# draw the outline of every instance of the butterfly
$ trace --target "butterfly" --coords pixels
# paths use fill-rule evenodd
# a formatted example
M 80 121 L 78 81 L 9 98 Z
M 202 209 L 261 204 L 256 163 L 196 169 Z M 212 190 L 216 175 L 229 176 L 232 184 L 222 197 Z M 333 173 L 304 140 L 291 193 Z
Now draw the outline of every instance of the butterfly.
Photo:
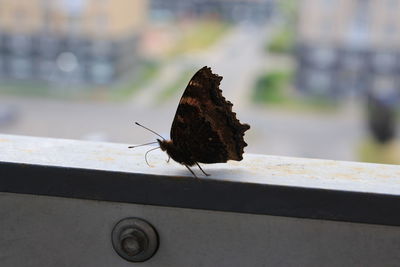
M 190 167 L 196 165 L 206 176 L 210 176 L 201 167 L 198 163 L 224 163 L 230 160 L 234 160 L 239 161 L 243 159 L 244 147 L 248 145 L 244 142 L 244 132 L 251 128 L 249 125 L 240 123 L 232 109 L 233 104 L 222 96 L 222 91 L 219 87 L 222 77 L 212 73 L 211 68 L 205 66 L 195 73 L 189 82 L 180 100 L 172 125 L 170 133 L 171 140 L 166 140 L 160 135 L 146 127 L 136 122 L 136 124 L 152 132 L 160 137 L 157 141 L 151 143 L 158 143 L 159 147 L 149 150 L 146 154 L 152 150 L 159 148 L 167 153 L 170 158 L 183 165 L 196 177 L 196 175 Z

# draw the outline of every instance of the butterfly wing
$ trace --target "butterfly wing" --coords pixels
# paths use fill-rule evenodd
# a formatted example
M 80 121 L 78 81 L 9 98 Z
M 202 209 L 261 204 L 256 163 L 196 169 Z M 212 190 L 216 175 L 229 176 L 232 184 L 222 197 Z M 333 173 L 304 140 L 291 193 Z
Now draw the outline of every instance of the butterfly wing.
M 219 88 L 222 77 L 212 73 L 210 68 L 204 67 L 193 76 L 186 88 L 178 106 L 171 129 L 171 138 L 175 146 L 186 155 L 194 162 L 211 163 L 225 162 L 228 160 L 242 160 L 243 149 L 247 144 L 243 141 L 244 132 L 251 127 L 246 124 L 241 124 L 232 110 L 232 103 L 228 101 L 222 96 L 222 92 Z

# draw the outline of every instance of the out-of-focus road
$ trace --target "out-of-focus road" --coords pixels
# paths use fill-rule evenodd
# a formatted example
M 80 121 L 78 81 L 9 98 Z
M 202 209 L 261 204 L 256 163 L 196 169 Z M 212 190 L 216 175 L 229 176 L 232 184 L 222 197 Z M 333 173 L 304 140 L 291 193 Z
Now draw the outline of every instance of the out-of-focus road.
M 265 44 L 269 34 L 269 27 L 257 27 L 253 25 L 244 24 L 237 27 L 214 47 L 203 54 L 198 56 L 197 60 L 199 65 L 206 65 L 211 66 L 214 71 L 224 77 L 221 86 L 225 96 L 237 106 L 245 107 L 249 103 L 251 91 L 254 85 L 257 75 L 259 75 L 265 65 L 267 56 L 264 49 Z
M 251 90 L 257 77 L 268 62 L 268 54 L 265 53 L 264 47 L 270 31 L 268 27 L 263 27 L 245 24 L 234 27 L 227 33 L 214 45 L 208 49 L 202 52 L 182 55 L 164 65 L 161 70 L 159 75 L 147 86 L 132 98 L 132 103 L 138 106 L 145 107 L 152 107 L 157 100 L 160 93 L 175 81 L 188 69 L 198 69 L 204 66 L 210 66 L 214 72 L 224 77 L 221 86 L 225 96 L 237 106 L 246 106 L 249 102 Z M 166 105 L 172 105 L 178 102 L 180 96 L 185 88 L 177 88 L 177 94 L 169 100 Z

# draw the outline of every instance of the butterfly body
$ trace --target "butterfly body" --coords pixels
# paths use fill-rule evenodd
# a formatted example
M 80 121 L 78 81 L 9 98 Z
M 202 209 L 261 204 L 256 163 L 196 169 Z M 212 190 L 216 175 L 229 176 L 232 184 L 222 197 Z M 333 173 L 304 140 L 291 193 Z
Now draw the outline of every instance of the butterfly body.
M 175 161 L 181 164 L 189 166 L 193 166 L 196 162 L 196 161 L 191 159 L 190 153 L 181 148 L 177 147 L 172 141 L 173 140 L 163 140 L 157 139 L 157 140 L 162 151 L 164 151 Z
M 186 166 L 192 166 L 199 163 L 223 163 L 229 160 L 242 160 L 243 148 L 248 145 L 243 141 L 244 132 L 250 128 L 249 124 L 241 124 L 232 110 L 233 104 L 224 98 L 219 87 L 222 77 L 212 73 L 210 68 L 204 67 L 193 76 L 183 94 L 180 101 L 172 124 L 170 136 L 172 140 L 157 140 L 161 149 L 177 162 Z

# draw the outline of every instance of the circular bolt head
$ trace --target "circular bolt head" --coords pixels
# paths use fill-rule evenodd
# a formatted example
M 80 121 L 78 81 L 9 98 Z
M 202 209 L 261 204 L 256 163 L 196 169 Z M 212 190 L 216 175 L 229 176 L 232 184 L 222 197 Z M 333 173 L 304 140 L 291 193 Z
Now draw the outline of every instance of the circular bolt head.
M 155 253 L 158 247 L 158 237 L 156 232 L 154 228 L 147 222 L 143 220 L 136 218 L 126 218 L 117 223 L 114 228 L 112 234 L 112 240 L 113 246 L 116 252 L 123 258 L 129 261 L 134 262 L 141 262 L 146 260 L 152 257 Z
M 124 239 L 123 239 L 121 243 L 122 248 L 124 252 L 131 256 L 134 256 L 140 253 L 143 249 L 142 244 L 140 244 L 138 240 L 134 237 L 128 237 Z

